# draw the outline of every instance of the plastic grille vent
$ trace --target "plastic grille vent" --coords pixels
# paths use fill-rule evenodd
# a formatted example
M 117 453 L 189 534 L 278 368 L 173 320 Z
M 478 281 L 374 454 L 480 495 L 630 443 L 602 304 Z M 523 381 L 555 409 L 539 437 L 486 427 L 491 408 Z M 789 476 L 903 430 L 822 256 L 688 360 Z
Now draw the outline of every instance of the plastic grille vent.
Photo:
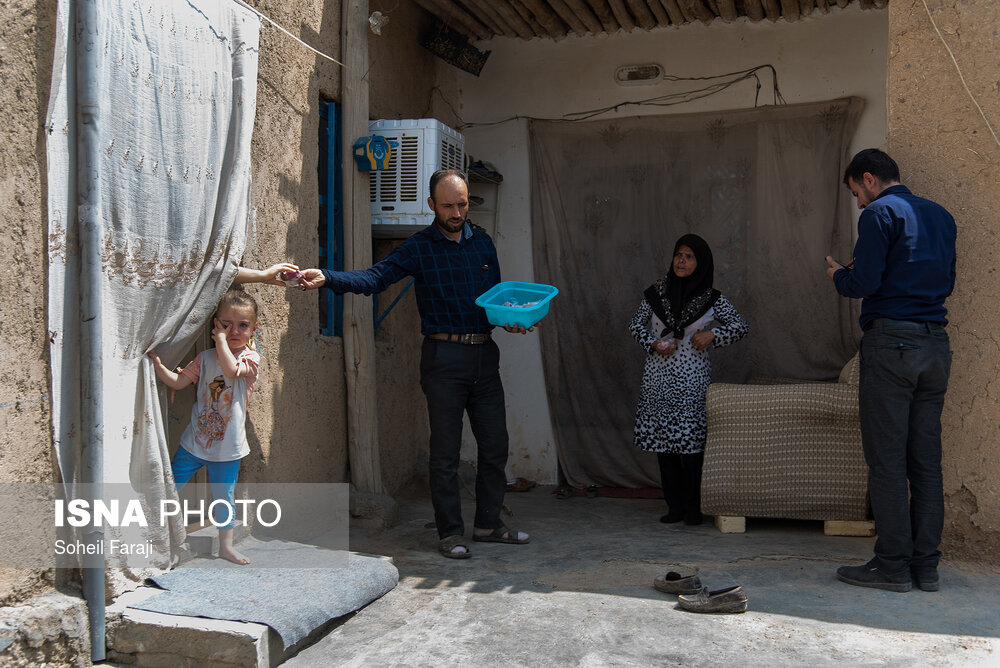
M 398 193 L 399 183 L 397 165 L 397 154 L 394 150 L 390 155 L 387 169 L 380 172 L 379 193 L 379 199 L 384 202 L 398 201 Z
M 460 157 L 462 153 L 460 148 L 453 142 L 446 140 L 441 142 L 441 164 L 443 169 L 461 169 L 462 166 Z
M 399 153 L 401 157 L 399 170 L 400 176 L 400 185 L 399 200 L 405 202 L 418 202 L 419 184 L 419 148 L 420 138 L 416 136 L 403 136 L 400 142 Z

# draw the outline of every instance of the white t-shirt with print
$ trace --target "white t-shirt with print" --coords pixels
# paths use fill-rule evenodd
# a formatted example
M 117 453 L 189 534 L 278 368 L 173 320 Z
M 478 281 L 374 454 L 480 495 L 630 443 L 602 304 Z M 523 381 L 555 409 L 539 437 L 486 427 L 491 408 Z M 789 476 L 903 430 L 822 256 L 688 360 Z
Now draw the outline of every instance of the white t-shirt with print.
M 180 445 L 190 453 L 206 461 L 234 461 L 250 453 L 245 430 L 246 408 L 257 378 L 260 356 L 255 351 L 245 348 L 234 355 L 237 361 L 237 378 L 227 378 L 223 373 L 214 348 L 202 352 L 180 372 L 197 382 L 197 400 L 192 408 L 191 419 L 180 440 Z

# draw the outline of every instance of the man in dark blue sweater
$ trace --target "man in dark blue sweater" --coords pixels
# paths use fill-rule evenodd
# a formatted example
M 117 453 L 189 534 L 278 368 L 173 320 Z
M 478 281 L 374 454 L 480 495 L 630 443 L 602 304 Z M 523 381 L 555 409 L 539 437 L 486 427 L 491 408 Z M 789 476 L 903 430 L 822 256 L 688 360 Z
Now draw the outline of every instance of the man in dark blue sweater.
M 528 543 L 529 535 L 506 527 L 500 516 L 506 485 L 505 467 L 508 450 L 504 392 L 499 372 L 499 349 L 491 337 L 492 326 L 475 299 L 501 280 L 495 245 L 485 231 L 466 221 L 469 205 L 467 176 L 459 170 L 439 170 L 430 177 L 428 205 L 436 213 L 433 224 L 415 233 L 370 269 L 343 272 L 315 269 L 304 269 L 300 285 L 310 289 L 324 286 L 338 293 L 378 293 L 405 276 L 414 276 L 416 299 L 424 337 L 420 365 L 421 385 L 427 400 L 430 425 L 429 482 L 441 554 L 452 559 L 470 557 L 462 519 L 458 471 L 464 415 L 467 411 L 477 443 L 476 510 L 472 540 L 517 544 Z M 505 326 L 506 331 L 524 334 L 528 330 L 519 326 Z
M 862 299 L 860 323 L 862 329 L 859 403 L 863 448 L 869 471 L 869 488 L 877 535 L 873 559 L 864 565 L 839 567 L 837 577 L 848 584 L 905 592 L 915 583 L 922 590 L 935 591 L 940 587 L 937 569 L 944 512 L 941 461 L 941 414 L 950 371 L 951 357 L 944 302 L 954 287 L 956 226 L 953 217 L 939 204 L 915 196 L 899 182 L 899 168 L 887 153 L 869 148 L 854 156 L 843 177 L 861 209 L 853 260 L 844 267 L 827 256 L 828 273 L 841 296 Z

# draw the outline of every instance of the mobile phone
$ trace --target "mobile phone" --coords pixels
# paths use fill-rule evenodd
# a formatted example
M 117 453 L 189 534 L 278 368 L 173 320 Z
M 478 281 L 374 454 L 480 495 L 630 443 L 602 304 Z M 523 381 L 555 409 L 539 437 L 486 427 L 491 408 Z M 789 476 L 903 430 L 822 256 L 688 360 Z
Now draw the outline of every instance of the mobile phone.
M 853 257 L 849 263 L 843 263 L 839 261 L 834 258 L 834 262 L 841 266 L 844 270 L 850 271 L 852 270 L 854 263 Z

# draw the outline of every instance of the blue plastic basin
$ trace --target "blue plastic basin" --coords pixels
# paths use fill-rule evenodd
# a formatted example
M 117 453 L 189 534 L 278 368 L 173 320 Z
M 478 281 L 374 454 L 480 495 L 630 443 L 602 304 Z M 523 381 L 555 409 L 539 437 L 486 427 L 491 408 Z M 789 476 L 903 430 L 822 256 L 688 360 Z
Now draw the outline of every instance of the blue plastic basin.
M 476 304 L 485 309 L 489 322 L 495 326 L 517 325 L 527 328 L 534 326 L 548 313 L 550 300 L 559 292 L 557 288 L 549 285 L 516 281 L 504 281 L 494 286 L 475 300 Z M 506 303 L 523 304 L 535 302 L 532 306 L 507 306 Z

